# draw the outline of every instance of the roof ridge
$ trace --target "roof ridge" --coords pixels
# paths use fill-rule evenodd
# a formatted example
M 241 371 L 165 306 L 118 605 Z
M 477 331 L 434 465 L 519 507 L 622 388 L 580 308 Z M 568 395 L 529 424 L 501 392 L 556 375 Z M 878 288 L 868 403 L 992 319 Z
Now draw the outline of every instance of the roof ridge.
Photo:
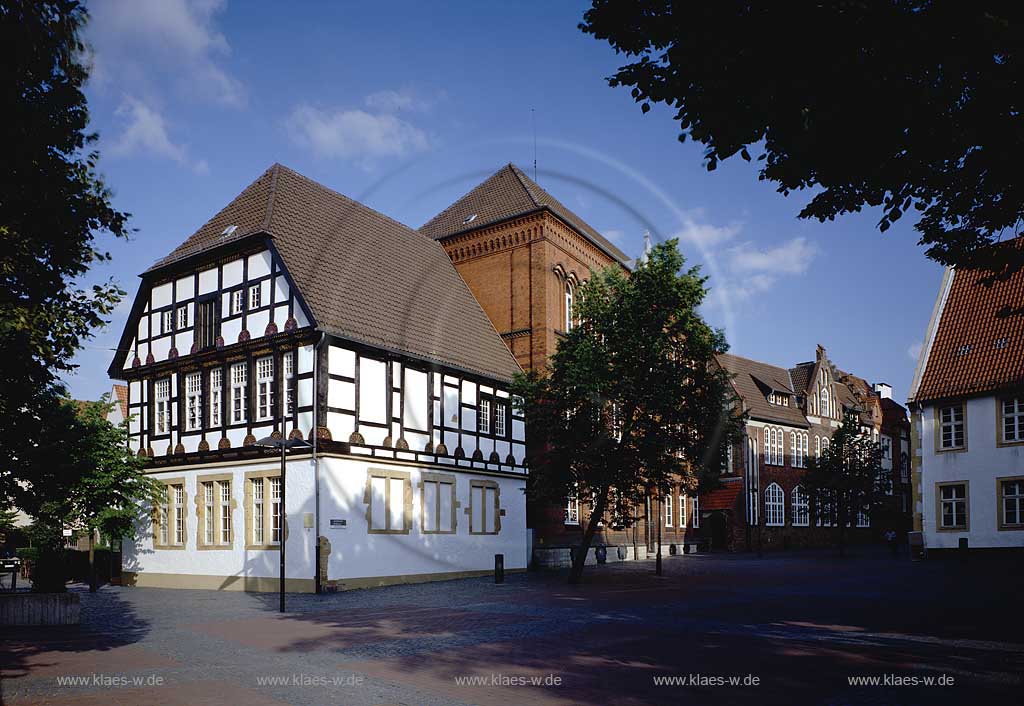
M 544 207 L 544 204 L 538 200 L 536 196 L 524 180 L 525 175 L 519 167 L 510 161 L 506 168 L 510 169 L 513 174 L 528 197 L 532 201 L 536 207 L 540 208 Z
M 271 224 L 277 186 L 279 171 L 282 165 L 276 162 L 270 167 L 271 175 L 271 182 L 268 195 L 266 210 L 261 228 L 265 231 L 269 233 Z

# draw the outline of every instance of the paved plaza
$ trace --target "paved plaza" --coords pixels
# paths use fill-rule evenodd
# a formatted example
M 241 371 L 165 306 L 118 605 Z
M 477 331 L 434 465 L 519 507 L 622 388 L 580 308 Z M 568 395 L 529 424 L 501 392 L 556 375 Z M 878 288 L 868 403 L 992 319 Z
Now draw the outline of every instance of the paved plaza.
M 1019 559 L 930 560 L 919 564 L 862 548 L 847 560 L 825 553 L 667 557 L 663 577 L 653 576 L 653 561 L 589 568 L 585 585 L 567 586 L 564 574 L 536 573 L 510 575 L 502 586 L 481 578 L 332 594 L 289 596 L 287 614 L 277 614 L 277 595 L 105 587 L 97 594 L 83 593 L 80 628 L 5 629 L 0 647 L 2 704 L 245 704 L 618 704 L 860 704 L 1019 702 L 1024 674 L 1022 575 Z M 851 684 L 850 678 L 878 679 L 878 686 Z

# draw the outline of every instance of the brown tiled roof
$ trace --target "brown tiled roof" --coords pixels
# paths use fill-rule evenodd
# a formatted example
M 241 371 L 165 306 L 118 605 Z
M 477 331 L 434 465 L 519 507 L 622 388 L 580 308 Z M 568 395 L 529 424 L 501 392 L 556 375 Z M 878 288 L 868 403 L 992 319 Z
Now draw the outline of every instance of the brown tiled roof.
M 793 389 L 799 395 L 805 395 L 810 384 L 812 375 L 816 364 L 813 362 L 800 363 L 795 367 L 789 370 L 790 376 L 793 383 Z
M 113 384 L 113 392 L 116 398 L 109 401 L 118 405 L 120 409 L 122 416 L 127 419 L 128 417 L 128 389 L 127 385 L 117 384 Z
M 793 399 L 788 406 L 771 405 L 767 400 L 765 393 L 758 384 L 780 392 L 794 392 L 787 369 L 725 353 L 717 356 L 720 365 L 734 376 L 732 382 L 734 388 L 743 401 L 752 418 L 802 426 L 807 426 L 807 420 Z
M 882 398 L 880 402 L 883 416 L 883 425 L 887 427 L 893 427 L 909 425 L 906 408 L 891 398 Z
M 515 165 L 509 163 L 421 227 L 419 231 L 435 239 L 440 239 L 502 221 L 546 209 L 552 212 L 571 227 L 590 240 L 608 255 L 624 265 L 629 261 L 628 257 L 587 223 L 528 177 Z
M 914 400 L 918 402 L 985 393 L 1024 383 L 1024 270 L 1020 270 L 1001 281 L 995 281 L 989 288 L 980 282 L 985 276 L 984 272 L 956 269 L 953 273 L 953 280 L 938 322 L 935 334 Z M 1024 236 L 997 247 L 1014 247 L 1024 250 Z
M 735 509 L 742 490 L 742 483 L 738 480 L 725 482 L 723 487 L 711 491 L 700 495 L 700 500 L 699 507 L 700 511 L 721 510 L 728 510 Z
M 261 233 L 268 233 L 319 328 L 331 334 L 507 381 L 520 368 L 439 243 L 359 203 L 277 163 L 150 271 L 224 244 L 223 231 L 230 225 L 237 226 L 230 241 Z

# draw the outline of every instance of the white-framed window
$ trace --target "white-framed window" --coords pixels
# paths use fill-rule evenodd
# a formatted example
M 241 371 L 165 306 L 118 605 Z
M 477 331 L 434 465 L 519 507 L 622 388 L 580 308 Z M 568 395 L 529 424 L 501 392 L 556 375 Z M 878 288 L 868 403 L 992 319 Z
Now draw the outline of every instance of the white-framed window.
M 670 495 L 664 503 L 665 511 L 665 527 L 673 527 L 673 503 Z
M 270 543 L 277 544 L 281 543 L 282 525 L 282 486 L 280 477 L 273 477 L 269 479 L 270 485 L 271 534 Z
M 231 297 L 231 305 L 230 307 L 231 315 L 241 314 L 244 309 L 245 299 L 245 294 L 242 289 L 238 289 L 231 292 L 230 299 Z
M 160 315 L 160 332 L 163 334 L 170 333 L 173 328 L 173 312 L 169 308 L 168 310 L 162 311 Z
M 186 430 L 191 431 L 199 430 L 202 426 L 202 377 L 200 372 L 194 372 L 185 375 L 186 407 L 185 413 L 186 421 Z
M 856 527 L 861 528 L 866 528 L 870 527 L 870 515 L 867 507 L 862 507 L 857 510 L 856 517 Z
M 155 425 L 157 434 L 161 435 L 170 433 L 172 422 L 172 417 L 170 397 L 171 383 L 169 377 L 155 382 L 154 390 L 155 406 Z
M 210 425 L 215 428 L 221 426 L 222 422 L 223 402 L 222 394 L 223 392 L 223 370 L 220 368 L 215 368 L 210 370 Z
M 174 504 L 173 506 L 174 520 L 174 538 L 175 544 L 183 545 L 185 542 L 185 490 L 183 484 L 172 484 Z
M 829 391 L 827 387 L 822 387 L 820 392 L 821 404 L 821 412 L 822 416 L 831 416 L 830 399 Z
M 1000 527 L 1005 528 L 1017 528 L 1024 527 L 1024 479 L 1020 478 L 999 480 L 1000 496 Z
M 275 399 L 274 390 L 274 372 L 273 359 L 270 355 L 256 359 L 257 420 L 264 420 L 271 419 L 274 414 Z
M 880 438 L 881 451 L 883 459 L 892 460 L 892 441 L 890 437 L 883 435 Z
M 967 483 L 948 483 L 939 486 L 940 510 L 940 528 L 945 529 L 967 529 Z
M 759 500 L 757 488 L 751 487 L 748 490 L 748 505 L 747 509 L 748 517 L 748 524 L 755 527 L 759 522 Z
M 264 527 L 265 507 L 264 484 L 263 479 L 256 479 L 252 481 L 253 523 L 253 544 L 258 545 L 263 545 L 265 536 Z
M 765 498 L 766 526 L 782 526 L 785 524 L 784 519 L 784 493 L 782 489 L 778 484 L 773 482 L 765 489 Z
M 231 484 L 229 480 L 219 481 L 220 497 L 220 523 L 221 543 L 229 545 L 232 541 L 232 517 Z
M 578 525 L 580 521 L 580 508 L 578 494 L 574 487 L 567 499 L 564 524 L 569 525 Z
M 500 527 L 498 521 L 498 487 L 494 481 L 486 481 L 472 480 L 470 484 L 470 534 L 498 534 Z
M 772 463 L 771 454 L 771 429 L 766 427 L 762 429 L 763 437 L 763 461 L 766 465 Z
M 940 408 L 939 414 L 940 428 L 940 449 L 945 450 L 965 448 L 964 408 L 963 404 Z
M 482 395 L 479 401 L 478 420 L 478 432 L 482 434 L 489 434 L 491 430 L 490 428 L 491 416 L 491 399 Z
M 498 437 L 505 437 L 507 433 L 507 424 L 508 404 L 497 401 L 495 405 L 494 420 L 494 434 Z
M 794 467 L 799 467 L 799 451 L 800 447 L 798 440 L 797 432 L 791 430 L 790 434 L 791 456 L 791 465 Z
M 216 535 L 216 493 L 215 482 L 212 481 L 202 482 L 203 495 L 205 514 L 204 533 L 206 545 L 213 545 Z
M 1004 443 L 1024 442 L 1024 397 L 1017 397 L 1000 400 L 1002 439 Z
M 289 417 L 294 415 L 295 411 L 295 392 L 294 385 L 295 363 L 295 351 L 285 353 L 282 357 L 283 369 L 283 385 L 285 401 L 285 405 L 284 414 Z
M 821 442 L 821 449 L 822 453 L 827 453 L 830 444 L 830 440 L 826 437 L 822 437 Z
M 809 525 L 809 502 L 808 495 L 800 485 L 796 485 L 791 493 L 792 515 L 792 522 L 793 526 L 801 526 L 805 527 Z
M 246 421 L 247 417 L 247 366 L 245 362 L 239 362 L 231 365 L 231 419 L 232 423 L 242 423 Z
M 694 496 L 692 501 L 693 507 L 693 528 L 699 528 L 700 524 L 699 500 L 699 496 Z
M 686 501 L 686 496 L 682 494 L 678 496 L 679 508 L 679 523 L 680 527 L 685 528 L 687 524 Z
M 249 287 L 249 297 L 248 301 L 249 305 L 249 310 L 253 310 L 258 309 L 261 305 L 261 288 L 260 284 L 256 284 Z
M 815 437 L 815 457 L 820 459 L 821 453 L 821 437 L 817 435 Z
M 178 306 L 177 313 L 177 326 L 178 330 L 183 330 L 189 327 L 188 305 Z
M 831 491 L 825 490 L 819 494 L 816 504 L 816 522 L 817 526 L 826 527 L 832 527 L 834 522 L 833 518 L 835 510 Z
M 162 545 L 167 545 L 169 536 L 169 521 L 170 513 L 169 496 L 170 488 L 165 488 L 158 510 L 158 529 L 159 543 Z
M 564 294 L 565 300 L 565 319 L 564 323 L 565 327 L 565 331 L 571 331 L 573 327 L 573 318 L 574 292 L 572 283 L 568 281 L 565 284 Z

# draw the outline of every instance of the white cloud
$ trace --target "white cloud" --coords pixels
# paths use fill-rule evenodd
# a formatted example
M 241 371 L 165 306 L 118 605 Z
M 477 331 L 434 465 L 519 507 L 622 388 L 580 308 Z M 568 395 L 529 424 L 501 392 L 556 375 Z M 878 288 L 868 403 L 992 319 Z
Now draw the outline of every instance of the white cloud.
M 157 110 L 138 99 L 127 96 L 115 113 L 125 121 L 125 129 L 110 146 L 109 153 L 114 156 L 126 156 L 142 153 L 146 153 L 170 159 L 199 173 L 208 173 L 208 166 L 205 160 L 193 160 L 189 155 L 186 147 L 171 140 L 164 118 Z
M 795 237 L 780 245 L 765 249 L 758 249 L 749 242 L 730 248 L 728 256 L 731 269 L 737 272 L 768 272 L 786 274 L 803 274 L 817 253 L 817 248 L 802 237 Z
M 625 233 L 622 229 L 612 228 L 601 230 L 602 235 L 608 240 L 616 245 L 620 245 L 622 244 Z
M 294 141 L 321 156 L 351 158 L 371 158 L 391 156 L 401 156 L 429 149 L 429 139 L 424 131 L 397 116 L 385 113 L 370 113 L 360 109 L 347 110 L 343 109 L 325 110 L 308 105 L 300 105 L 293 109 L 286 122 L 287 129 Z
M 404 111 L 411 112 L 425 112 L 430 110 L 439 96 L 430 97 L 424 96 L 410 88 L 405 87 L 397 90 L 389 89 L 378 91 L 369 95 L 365 99 L 365 105 L 371 110 L 382 113 L 392 113 Z
M 166 82 L 180 95 L 236 107 L 246 103 L 245 87 L 223 67 L 223 59 L 232 53 L 227 38 L 216 27 L 217 16 L 227 7 L 225 0 L 94 0 L 90 5 L 91 20 L 86 31 L 94 66 L 93 79 L 101 85 L 111 84 L 136 93 L 159 93 Z
M 907 350 L 908 357 L 915 361 L 919 360 L 923 347 L 923 342 L 916 342 L 909 346 Z
M 682 242 L 691 244 L 703 249 L 711 248 L 730 241 L 740 232 L 741 226 L 737 223 L 724 226 L 717 226 L 707 223 L 699 222 L 688 216 L 684 221 L 683 226 L 674 236 Z

